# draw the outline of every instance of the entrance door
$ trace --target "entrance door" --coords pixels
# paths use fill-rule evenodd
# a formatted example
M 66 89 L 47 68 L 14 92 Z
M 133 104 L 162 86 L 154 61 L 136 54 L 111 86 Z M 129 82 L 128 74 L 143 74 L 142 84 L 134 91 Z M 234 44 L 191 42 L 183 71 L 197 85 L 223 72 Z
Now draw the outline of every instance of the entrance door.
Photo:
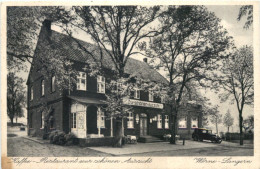
M 141 114 L 140 121 L 140 136 L 146 136 L 147 134 L 147 119 L 146 114 L 142 115 L 144 114 Z

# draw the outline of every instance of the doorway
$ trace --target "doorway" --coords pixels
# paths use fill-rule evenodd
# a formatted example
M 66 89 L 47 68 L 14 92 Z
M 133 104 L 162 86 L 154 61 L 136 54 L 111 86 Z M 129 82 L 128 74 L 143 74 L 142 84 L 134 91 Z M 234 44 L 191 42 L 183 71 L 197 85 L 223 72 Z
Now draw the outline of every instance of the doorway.
M 146 136 L 147 134 L 147 115 L 143 113 L 140 115 L 140 136 Z

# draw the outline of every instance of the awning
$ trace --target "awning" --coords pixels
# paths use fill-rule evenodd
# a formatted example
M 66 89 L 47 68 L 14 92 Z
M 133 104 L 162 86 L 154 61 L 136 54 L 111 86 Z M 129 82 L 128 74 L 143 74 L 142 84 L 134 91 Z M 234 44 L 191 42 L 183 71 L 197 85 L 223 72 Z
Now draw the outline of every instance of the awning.
M 105 103 L 104 101 L 96 98 L 85 97 L 73 96 L 69 96 L 67 97 L 78 102 L 88 104 L 100 105 L 104 105 Z

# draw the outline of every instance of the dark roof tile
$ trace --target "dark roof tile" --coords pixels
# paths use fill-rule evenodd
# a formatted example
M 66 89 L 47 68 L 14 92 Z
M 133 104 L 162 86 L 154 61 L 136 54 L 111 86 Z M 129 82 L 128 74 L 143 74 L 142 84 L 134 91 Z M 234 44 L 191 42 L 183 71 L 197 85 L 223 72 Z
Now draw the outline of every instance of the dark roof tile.
M 81 62 L 86 62 L 93 59 L 80 49 L 79 48 L 77 43 L 68 36 L 64 34 L 54 31 L 52 31 L 52 37 L 51 37 L 57 47 L 62 50 L 60 52 L 69 58 L 69 59 Z M 130 74 L 134 74 L 138 77 L 147 80 L 158 82 L 168 83 L 168 81 L 158 72 L 150 67 L 147 63 L 131 58 L 129 58 L 125 67 L 125 73 Z M 96 57 L 100 56 L 99 52 L 99 48 L 96 46 L 87 42 L 80 40 L 78 40 L 79 43 L 86 48 L 91 51 L 93 52 Z M 108 54 L 106 53 L 104 49 L 103 50 L 104 58 L 102 59 L 103 61 L 104 66 L 108 68 L 113 69 L 113 64 L 112 60 Z

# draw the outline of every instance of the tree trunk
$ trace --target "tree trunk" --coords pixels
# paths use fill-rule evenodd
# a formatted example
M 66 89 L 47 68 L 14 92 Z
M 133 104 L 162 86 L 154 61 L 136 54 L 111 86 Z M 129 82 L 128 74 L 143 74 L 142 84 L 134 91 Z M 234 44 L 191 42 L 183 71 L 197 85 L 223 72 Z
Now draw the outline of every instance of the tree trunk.
M 229 126 L 228 128 L 228 134 L 229 132 Z
M 11 127 L 13 127 L 13 118 L 10 118 L 11 123 Z
M 243 122 L 242 111 L 239 111 L 239 121 L 240 135 L 240 145 L 243 145 L 243 129 L 242 131 L 243 124 L 242 126 Z
M 218 122 L 216 120 L 216 134 L 218 134 Z
M 17 116 L 16 118 L 16 125 L 17 123 Z
M 116 129 L 114 141 L 114 147 L 122 147 L 122 118 L 117 117 L 116 120 Z
M 171 111 L 171 114 L 172 118 L 171 119 L 173 120 L 173 124 L 171 126 L 171 133 L 170 144 L 176 144 L 176 137 L 177 131 L 176 133 L 177 125 L 177 110 L 175 110 L 176 112 Z

